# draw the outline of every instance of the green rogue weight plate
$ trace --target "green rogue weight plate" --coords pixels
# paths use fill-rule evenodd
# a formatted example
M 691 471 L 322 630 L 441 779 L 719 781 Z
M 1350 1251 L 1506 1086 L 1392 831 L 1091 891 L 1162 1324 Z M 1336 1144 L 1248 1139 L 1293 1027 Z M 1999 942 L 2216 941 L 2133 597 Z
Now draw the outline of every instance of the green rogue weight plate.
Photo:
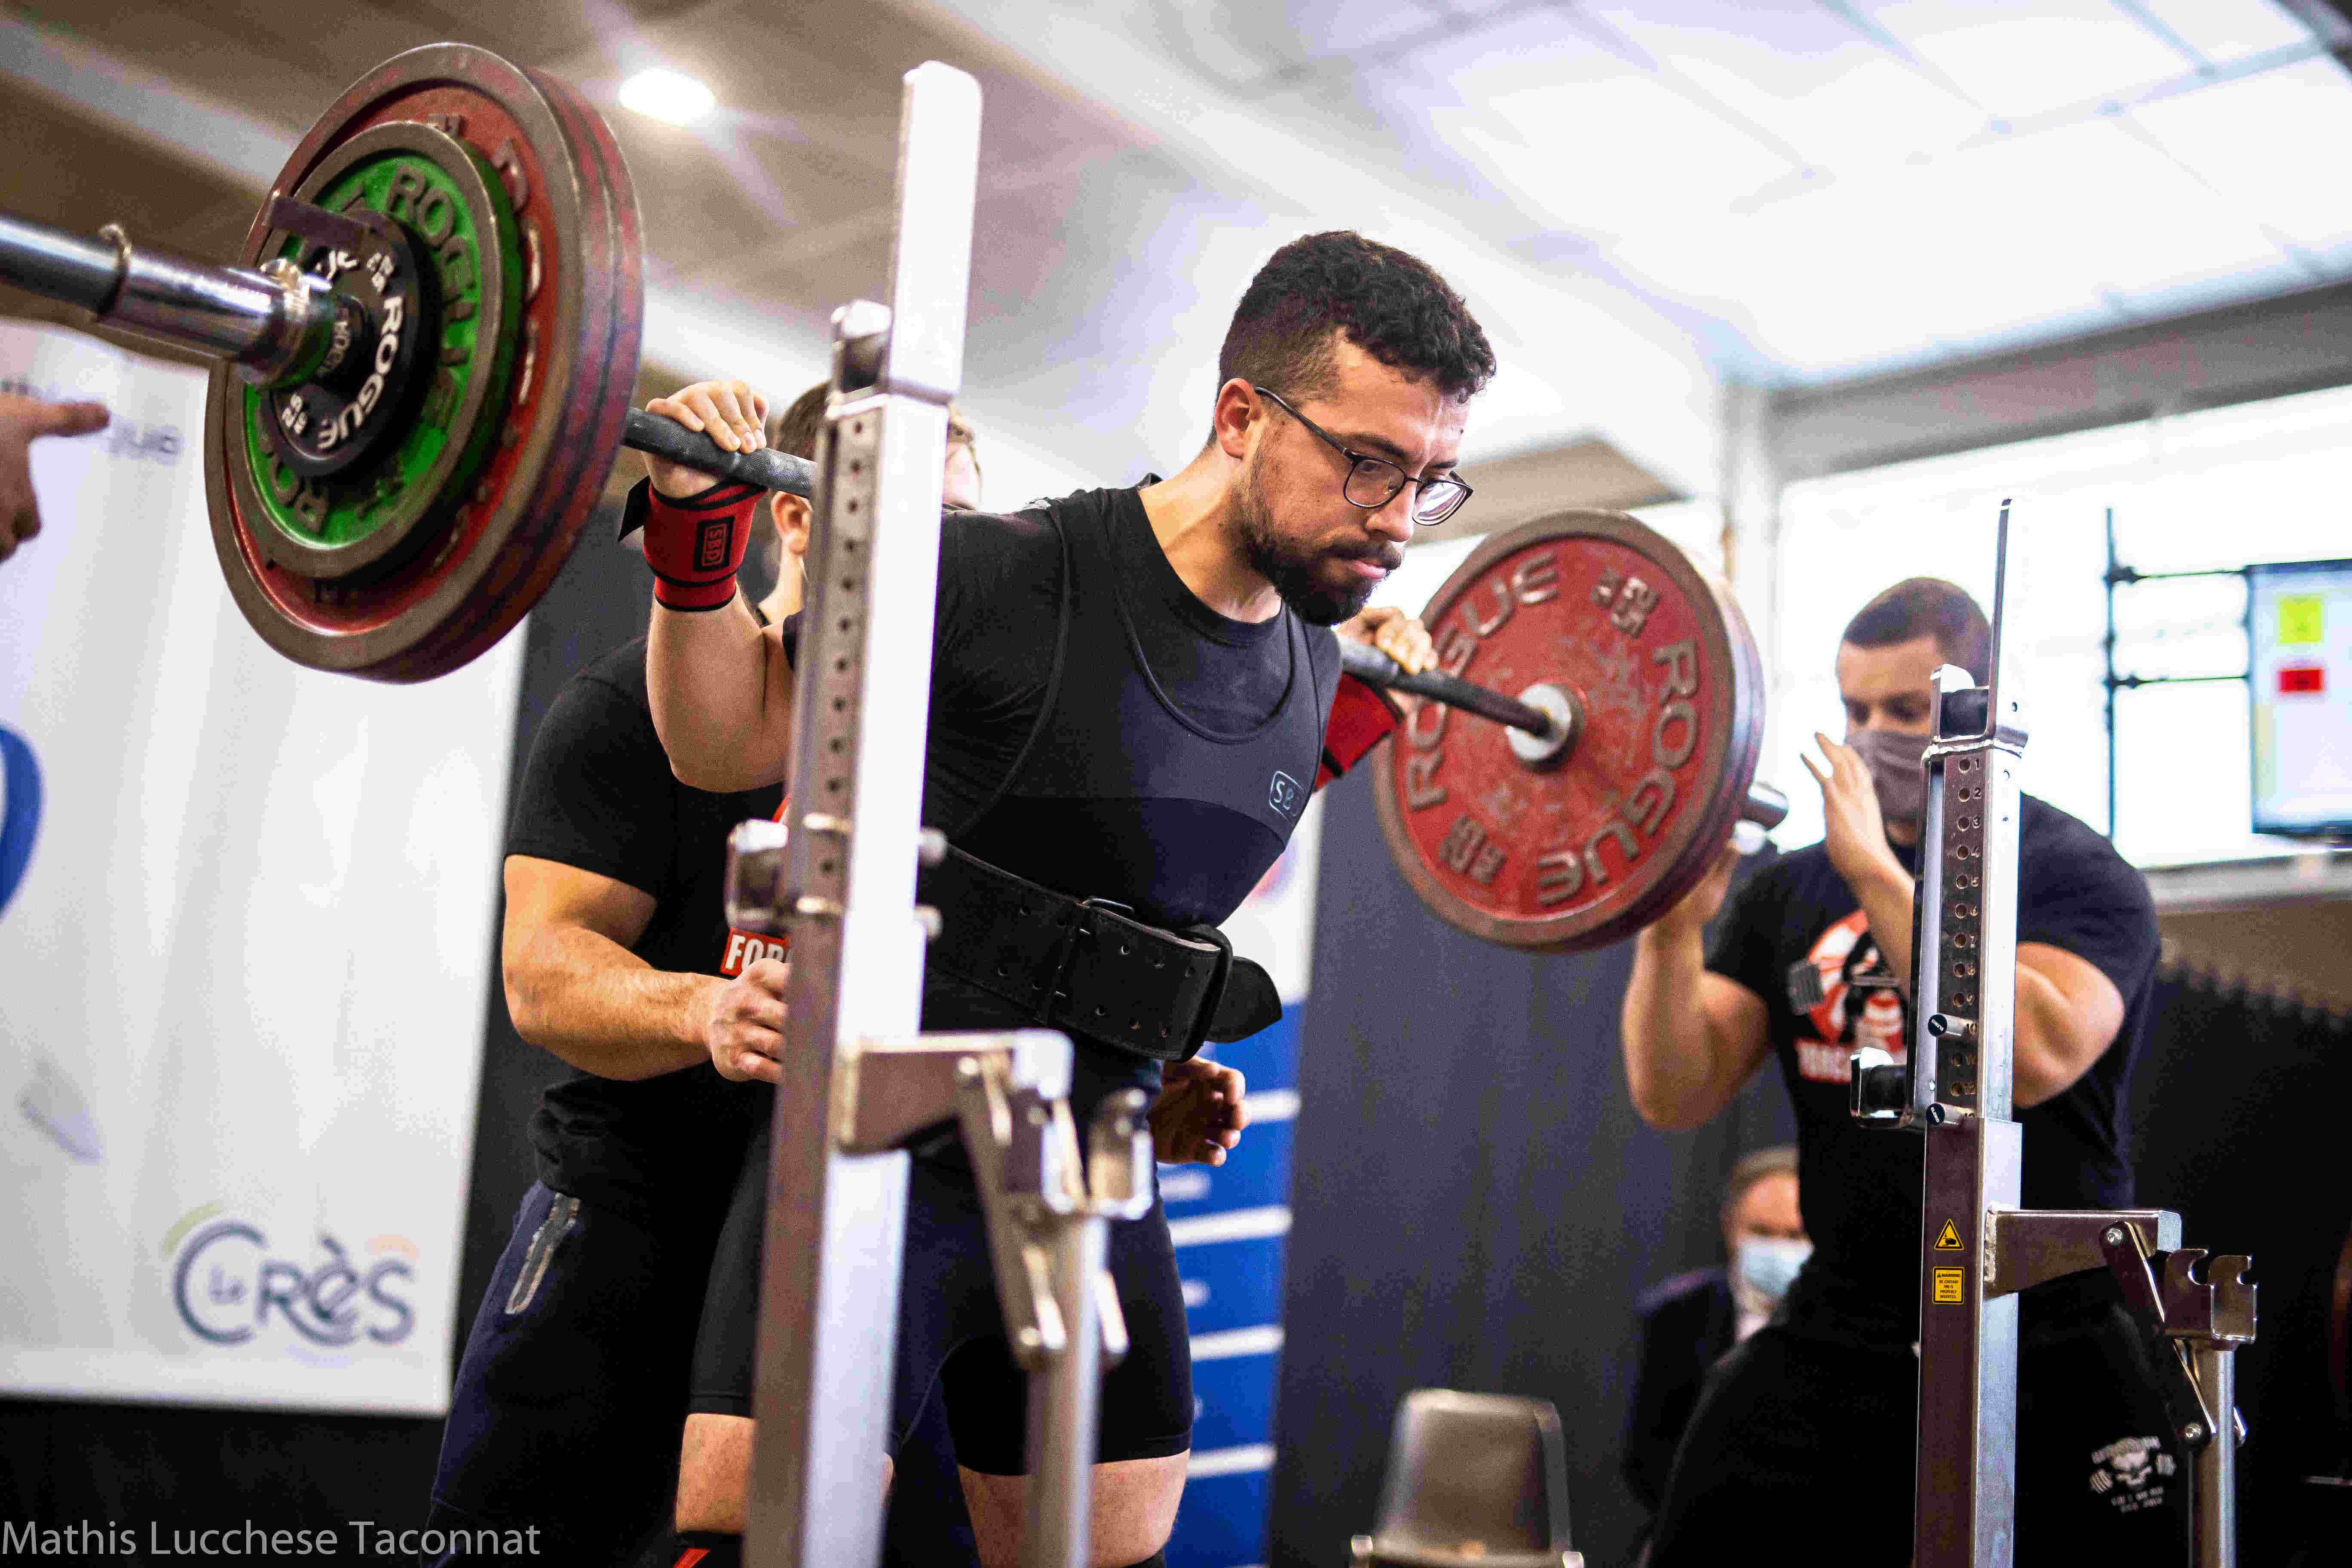
M 410 379 L 415 393 L 349 467 L 320 477 L 296 476 L 259 416 L 283 417 L 278 392 L 257 392 L 225 368 L 214 372 L 205 431 L 207 490 L 217 552 L 238 606 L 270 646 L 302 665 L 392 681 L 425 680 L 466 664 L 509 632 L 551 583 L 590 515 L 615 456 L 635 375 L 642 316 L 639 219 L 626 169 L 604 120 L 563 82 L 468 45 L 436 45 L 395 57 L 355 85 L 311 128 L 273 184 L 272 196 L 359 202 L 398 221 L 426 275 L 434 362 Z M 257 217 L 239 259 L 247 267 L 299 251 Z M 469 235 L 479 274 L 470 282 L 450 245 Z
M 422 309 L 384 333 L 397 339 L 397 354 L 375 353 L 377 361 L 413 356 L 402 393 L 364 403 L 320 387 L 243 388 L 243 449 L 228 470 L 241 515 L 259 522 L 253 542 L 268 560 L 305 578 L 331 581 L 352 577 L 427 542 L 453 510 L 442 503 L 471 483 L 500 425 L 484 412 L 503 409 L 516 348 L 506 306 L 520 298 L 525 279 L 512 208 L 480 157 L 441 131 L 414 122 L 380 124 L 343 143 L 314 168 L 294 193 L 297 199 L 345 216 L 372 215 L 392 221 L 407 238 L 401 259 L 416 276 L 377 283 L 367 264 L 346 266 L 332 249 L 291 237 L 268 251 L 299 262 L 373 306 L 405 281 L 424 297 Z M 352 428 L 357 437 L 378 436 L 357 463 L 313 478 L 297 470 L 311 432 Z M 364 395 L 368 379 L 344 377 L 351 390 Z
M 1725 843 L 1748 794 L 1762 734 L 1761 661 L 1729 589 L 1695 567 L 1671 542 L 1622 513 L 1574 510 L 1486 540 L 1440 588 L 1422 614 L 1444 671 L 1517 697 L 1538 686 L 1561 693 L 1577 716 L 1575 736 L 1562 753 L 1528 762 L 1511 747 L 1512 730 L 1474 715 L 1425 701 L 1377 753 L 1373 795 L 1383 836 L 1408 884 L 1437 915 L 1479 939 L 1521 948 L 1573 952 L 1613 943 L 1653 921 L 1702 879 Z

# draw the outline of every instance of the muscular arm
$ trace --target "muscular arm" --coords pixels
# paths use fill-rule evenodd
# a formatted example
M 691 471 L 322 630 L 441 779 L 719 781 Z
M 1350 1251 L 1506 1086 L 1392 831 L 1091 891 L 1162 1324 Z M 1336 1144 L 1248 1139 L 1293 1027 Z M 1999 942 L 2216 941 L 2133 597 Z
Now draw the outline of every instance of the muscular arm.
M 717 977 L 657 971 L 629 950 L 655 911 L 655 898 L 633 886 L 554 861 L 510 855 L 503 867 L 508 904 L 501 940 L 505 996 L 519 1035 L 582 1071 L 614 1079 L 648 1079 L 707 1060 L 705 1032 L 712 1003 L 726 983 Z
M 2062 948 L 2044 943 L 2021 942 L 2017 948 L 2015 1025 L 2013 1052 L 2013 1101 L 2021 1109 L 2039 1104 L 2063 1091 L 2091 1067 L 2117 1037 L 2125 1013 L 2124 998 L 2099 968 Z M 1902 980 L 1906 997 L 1911 990 L 1914 881 L 1891 862 L 1881 869 L 1852 879 L 1849 884 L 1864 910 L 1883 959 Z
M 682 612 L 655 605 L 646 648 L 646 684 L 654 722 L 677 778 L 692 787 L 719 794 L 748 790 L 783 780 L 790 772 L 794 674 L 778 627 L 760 627 L 752 616 L 731 607 L 715 612 Z
M 1621 1018 L 1623 1054 L 1633 1104 L 1646 1122 L 1664 1130 L 1685 1130 L 1698 1127 L 1725 1107 L 1769 1053 L 1766 1005 L 1741 984 L 1706 969 L 1700 926 L 1670 918 L 1640 932 Z

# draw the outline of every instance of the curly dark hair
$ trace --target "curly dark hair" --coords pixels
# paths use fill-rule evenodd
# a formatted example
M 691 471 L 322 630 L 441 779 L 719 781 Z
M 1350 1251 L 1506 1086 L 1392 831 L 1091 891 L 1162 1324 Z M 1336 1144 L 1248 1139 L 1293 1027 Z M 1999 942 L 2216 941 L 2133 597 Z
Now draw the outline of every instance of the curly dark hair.
M 1483 388 L 1497 368 L 1493 348 L 1461 297 L 1432 268 L 1414 256 L 1346 230 L 1305 236 L 1280 247 L 1255 275 L 1234 312 L 1219 358 L 1219 385 L 1237 377 L 1304 398 L 1328 394 L 1336 380 L 1335 334 L 1339 332 L 1381 363 L 1433 384 L 1450 399 L 1465 400 Z

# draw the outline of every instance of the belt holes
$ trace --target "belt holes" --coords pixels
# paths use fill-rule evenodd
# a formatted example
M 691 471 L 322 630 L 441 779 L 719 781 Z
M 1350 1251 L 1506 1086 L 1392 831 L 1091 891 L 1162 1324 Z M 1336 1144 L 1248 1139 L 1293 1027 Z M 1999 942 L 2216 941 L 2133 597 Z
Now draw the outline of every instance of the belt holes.
M 999 977 L 1005 977 L 1008 973 L 1008 970 L 1007 966 L 1001 965 L 996 968 L 995 973 Z
M 1097 1017 L 1103 1016 L 1107 1010 L 1104 1006 L 1098 1005 L 1094 1011 L 1094 1016 Z
M 1122 944 L 1119 949 L 1119 955 L 1123 957 L 1129 955 L 1131 950 L 1129 945 Z
M 1029 905 L 1024 901 L 1018 904 L 1017 911 L 1020 915 L 1026 916 L 1031 912 Z

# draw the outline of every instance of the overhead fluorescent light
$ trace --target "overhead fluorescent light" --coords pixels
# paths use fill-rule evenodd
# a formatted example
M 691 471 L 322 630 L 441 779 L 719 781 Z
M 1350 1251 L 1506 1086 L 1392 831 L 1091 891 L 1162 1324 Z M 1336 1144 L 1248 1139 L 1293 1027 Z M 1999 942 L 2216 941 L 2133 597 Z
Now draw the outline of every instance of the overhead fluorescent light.
M 701 118 L 714 109 L 716 99 L 710 89 L 698 79 L 660 68 L 649 68 L 628 78 L 619 89 L 619 100 L 624 106 L 659 121 L 683 126 Z

